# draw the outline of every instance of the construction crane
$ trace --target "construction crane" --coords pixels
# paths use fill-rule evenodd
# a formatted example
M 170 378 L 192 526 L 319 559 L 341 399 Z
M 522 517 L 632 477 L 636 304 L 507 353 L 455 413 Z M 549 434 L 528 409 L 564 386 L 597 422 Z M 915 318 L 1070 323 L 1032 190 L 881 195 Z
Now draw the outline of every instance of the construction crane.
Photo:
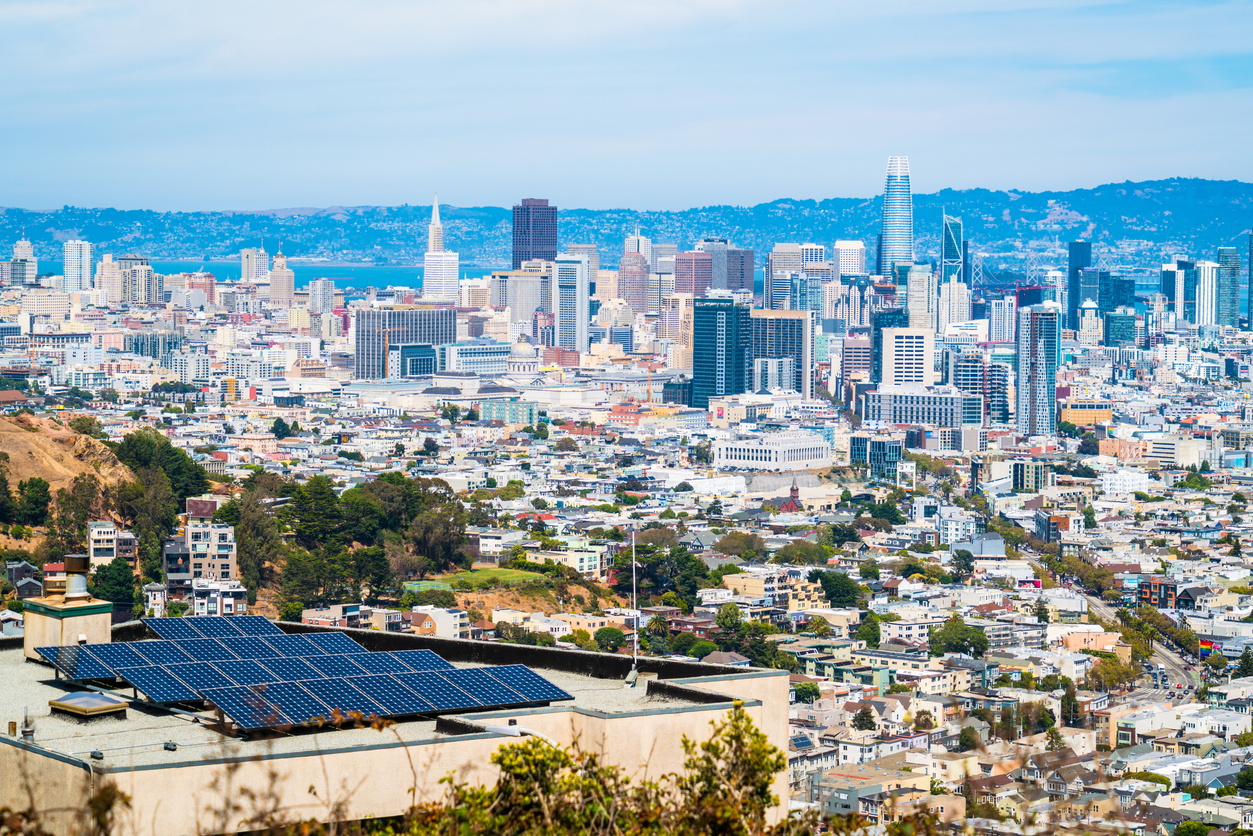
M 408 328 L 398 328 L 390 328 L 378 329 L 375 333 L 383 333 L 384 337 L 384 349 L 383 353 L 384 371 L 384 379 L 389 379 L 389 359 L 390 353 L 389 351 L 390 345 L 389 341 L 390 333 L 394 331 L 404 331 Z

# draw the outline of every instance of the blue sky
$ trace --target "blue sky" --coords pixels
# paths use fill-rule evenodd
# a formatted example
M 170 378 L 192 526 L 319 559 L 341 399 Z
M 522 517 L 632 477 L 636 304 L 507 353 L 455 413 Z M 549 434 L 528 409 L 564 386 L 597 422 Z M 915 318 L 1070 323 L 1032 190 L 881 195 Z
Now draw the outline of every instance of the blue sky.
M 446 0 L 130 2 L 0 0 L 1 74 L 0 205 L 40 209 L 70 205 L 179 210 L 238 209 L 427 202 L 433 190 L 452 205 L 508 205 L 525 196 L 548 197 L 562 207 L 669 209 L 720 203 L 752 204 L 783 197 L 871 196 L 881 191 L 887 156 L 909 155 L 916 192 L 975 187 L 1042 190 L 1176 176 L 1253 180 L 1253 2 L 991 0 L 761 3 L 748 0 Z

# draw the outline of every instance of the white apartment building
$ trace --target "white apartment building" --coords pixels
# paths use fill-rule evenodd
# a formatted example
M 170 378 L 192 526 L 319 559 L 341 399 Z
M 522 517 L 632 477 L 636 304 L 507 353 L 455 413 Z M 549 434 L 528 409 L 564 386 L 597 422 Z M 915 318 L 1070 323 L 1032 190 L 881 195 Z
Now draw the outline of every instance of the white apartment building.
M 1130 495 L 1137 491 L 1147 492 L 1149 485 L 1149 477 L 1147 473 L 1138 470 L 1120 469 L 1101 474 L 1099 478 L 1100 489 L 1107 495 Z
M 193 578 L 190 599 L 192 607 L 191 614 L 197 616 L 227 616 L 247 614 L 247 591 L 238 580 Z
M 830 467 L 833 461 L 831 446 L 816 434 L 797 431 L 774 433 L 716 442 L 713 447 L 714 467 L 735 467 L 754 470 L 779 471 L 801 470 Z
M 940 509 L 936 522 L 940 542 L 950 544 L 958 542 L 967 542 L 984 531 L 984 525 L 981 518 L 956 507 L 945 507 Z
M 67 293 L 73 293 L 92 288 L 93 282 L 93 245 L 85 241 L 74 239 L 63 243 L 63 290 Z
M 1202 260 L 1195 263 L 1196 279 L 1196 325 L 1212 325 L 1217 323 L 1218 289 L 1218 273 L 1219 265 L 1215 262 Z
M 935 384 L 934 351 L 935 332 L 931 329 L 919 327 L 883 329 L 882 386 L 910 384 L 929 386 Z
M 22 312 L 34 316 L 47 316 L 56 321 L 63 320 L 68 316 L 70 308 L 70 298 L 68 293 L 51 291 L 45 292 L 27 292 L 21 296 Z
M 117 544 L 118 529 L 114 524 L 107 522 L 89 522 L 88 527 L 88 554 L 92 569 L 109 564 L 117 555 L 116 542 Z
M 1012 296 L 1007 296 L 1002 299 L 994 299 L 989 302 L 989 342 L 1014 342 L 1016 333 L 1016 299 Z
M 323 278 L 311 281 L 309 285 L 309 311 L 316 314 L 329 313 L 334 309 L 335 286 L 333 280 Z
M 893 622 L 881 622 L 880 626 L 881 636 L 881 643 L 891 640 L 900 640 L 910 642 L 925 642 L 929 640 L 931 627 L 943 626 L 947 616 L 937 615 L 921 615 L 906 618 Z
M 937 331 L 942 334 L 946 333 L 949 325 L 971 321 L 971 297 L 969 286 L 963 282 L 949 281 L 941 284 L 939 291 L 939 304 L 937 314 Z
M 434 625 L 434 633 L 429 633 L 442 638 L 451 638 L 470 639 L 470 624 L 468 612 L 460 609 L 446 609 L 433 606 L 414 606 L 411 610 L 415 613 L 421 613 L 428 617 Z

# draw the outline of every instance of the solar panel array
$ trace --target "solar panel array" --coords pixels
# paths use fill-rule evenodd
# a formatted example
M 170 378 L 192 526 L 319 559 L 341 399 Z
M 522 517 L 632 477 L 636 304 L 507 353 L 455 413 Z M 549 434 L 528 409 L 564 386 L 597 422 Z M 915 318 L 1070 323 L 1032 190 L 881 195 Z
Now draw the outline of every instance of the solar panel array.
M 428 649 L 371 653 L 342 633 L 286 634 L 261 616 L 142 619 L 161 639 L 128 643 L 37 648 L 37 652 L 69 680 L 122 679 L 155 703 L 208 702 L 243 730 L 316 724 L 357 715 L 392 717 L 486 708 L 508 708 L 573 699 L 571 695 L 521 664 L 459 670 Z

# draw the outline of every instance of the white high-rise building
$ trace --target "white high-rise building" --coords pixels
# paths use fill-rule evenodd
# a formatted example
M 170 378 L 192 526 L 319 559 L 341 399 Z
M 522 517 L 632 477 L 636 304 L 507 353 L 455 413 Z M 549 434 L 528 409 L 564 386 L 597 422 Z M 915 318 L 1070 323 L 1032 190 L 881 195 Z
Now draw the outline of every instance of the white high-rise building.
M 440 220 L 438 200 L 437 194 L 433 203 L 431 223 L 428 228 L 428 250 L 425 254 L 422 293 L 424 298 L 443 300 L 454 302 L 458 301 L 459 260 L 458 254 L 444 249 L 442 224 Z
M 941 285 L 939 291 L 939 304 L 937 316 L 937 329 L 940 334 L 945 334 L 950 324 L 967 322 L 971 320 L 971 300 L 968 286 L 964 282 L 956 281 L 950 281 Z
M 587 353 L 589 344 L 588 332 L 589 312 L 589 289 L 587 255 L 562 253 L 554 261 L 553 286 L 554 342 L 556 347 Z
M 464 278 L 459 281 L 458 307 L 481 309 L 490 305 L 491 289 L 491 278 L 487 276 L 475 278 Z
M 826 261 L 826 249 L 824 245 L 809 243 L 804 243 L 800 245 L 802 269 L 806 268 L 811 264 L 819 264 Z
M 23 234 L 22 238 L 14 244 L 13 251 L 13 259 L 35 260 L 33 245 Z
M 294 300 L 294 271 L 287 267 L 286 257 L 280 252 L 274 257 L 274 266 L 269 272 L 270 287 L 269 300 L 272 307 L 290 308 Z
M 1096 302 L 1090 299 L 1084 301 L 1079 308 L 1080 325 L 1077 336 L 1079 344 L 1091 346 L 1099 345 L 1102 341 L 1102 322 Z
M 125 301 L 122 270 L 111 254 L 105 254 L 96 266 L 95 287 L 103 293 L 105 304 L 117 304 Z
M 649 252 L 645 254 L 649 261 L 651 272 L 664 273 L 674 273 L 674 261 L 678 251 L 678 244 L 671 244 L 652 242 L 649 246 Z
M 927 328 L 936 331 L 937 298 L 936 277 L 929 264 L 916 264 L 909 268 L 907 281 L 906 306 L 911 328 Z
M 934 330 L 923 327 L 885 328 L 882 333 L 883 356 L 882 367 L 882 386 L 910 384 L 930 386 L 935 384 Z
M 638 253 L 651 263 L 652 259 L 652 245 L 650 239 L 640 235 L 637 227 L 634 235 L 627 236 L 624 243 L 624 254 L 629 253 Z
M 324 278 L 311 281 L 309 287 L 309 310 L 313 313 L 330 313 L 334 308 L 335 287 L 333 280 Z
M 37 285 L 38 267 L 38 261 L 34 254 L 33 245 L 23 234 L 22 238 L 14 244 L 10 283 L 15 284 Z
M 241 282 L 268 284 L 270 264 L 268 253 L 262 248 L 246 248 L 241 251 Z
M 834 243 L 832 249 L 832 279 L 845 275 L 860 275 L 866 273 L 866 252 L 863 241 L 840 240 Z
M 164 276 L 156 273 L 150 265 L 137 265 L 129 269 L 122 271 L 123 291 L 123 300 L 130 305 L 155 305 L 164 303 Z
M 1012 342 L 1015 338 L 1016 314 L 1016 300 L 1014 296 L 1006 296 L 1002 299 L 994 299 L 989 302 L 989 342 Z
M 85 241 L 74 239 L 63 243 L 63 290 L 67 293 L 73 293 L 92 288 L 93 284 L 93 245 Z
M 1196 308 L 1196 325 L 1218 324 L 1218 276 L 1219 264 L 1215 262 L 1202 260 L 1195 262 L 1197 299 Z

